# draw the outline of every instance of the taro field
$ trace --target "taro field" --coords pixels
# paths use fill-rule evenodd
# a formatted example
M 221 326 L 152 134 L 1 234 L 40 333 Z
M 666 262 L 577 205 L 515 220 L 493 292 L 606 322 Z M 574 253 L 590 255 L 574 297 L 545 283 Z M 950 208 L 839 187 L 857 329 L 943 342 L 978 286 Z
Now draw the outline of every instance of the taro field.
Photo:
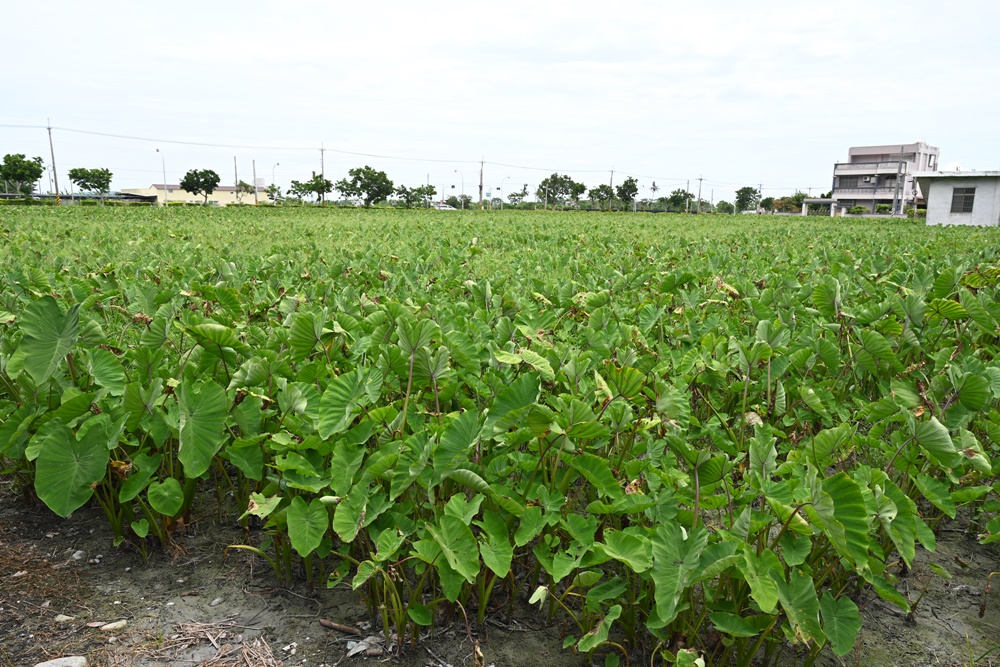
M 379 631 L 401 651 L 447 610 L 480 625 L 488 615 L 530 612 L 566 627 L 564 647 L 607 664 L 760 665 L 791 649 L 807 665 L 821 654 L 848 655 L 863 628 L 857 600 L 873 595 L 911 614 L 919 592 L 899 585 L 919 553 L 934 552 L 942 528 L 965 530 L 984 545 L 1000 537 L 1000 410 L 1000 239 L 994 230 L 929 228 L 914 222 L 796 218 L 574 213 L 289 209 L 16 208 L 0 208 L 0 473 L 27 499 L 36 498 L 62 517 L 86 505 L 104 512 L 108 543 L 144 556 L 182 538 L 183 527 L 197 518 L 243 524 L 245 540 L 231 547 L 255 554 L 277 582 L 355 589 Z

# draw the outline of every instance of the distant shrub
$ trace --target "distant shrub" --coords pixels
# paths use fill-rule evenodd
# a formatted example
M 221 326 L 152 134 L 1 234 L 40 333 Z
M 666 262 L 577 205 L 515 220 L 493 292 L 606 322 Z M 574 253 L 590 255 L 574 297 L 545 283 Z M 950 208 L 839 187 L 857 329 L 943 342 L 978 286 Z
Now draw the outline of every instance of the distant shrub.
M 859 205 L 849 207 L 848 212 L 850 214 L 865 214 L 869 212 L 869 210 L 867 207 Z
M 53 206 L 57 205 L 55 198 L 49 199 L 20 199 L 0 199 L 0 205 L 15 206 Z
M 891 214 L 893 211 L 893 205 L 889 204 L 877 204 L 876 207 L 875 212 L 879 214 Z

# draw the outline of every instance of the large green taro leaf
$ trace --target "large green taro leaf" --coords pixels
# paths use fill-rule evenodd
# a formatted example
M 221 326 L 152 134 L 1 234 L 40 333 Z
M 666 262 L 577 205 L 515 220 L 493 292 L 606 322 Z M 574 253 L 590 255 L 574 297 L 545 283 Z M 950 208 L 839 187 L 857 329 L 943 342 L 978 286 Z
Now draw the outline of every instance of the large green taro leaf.
M 458 518 L 450 515 L 445 515 L 440 518 L 438 525 L 428 523 L 426 527 L 428 532 L 437 543 L 451 568 L 465 579 L 468 583 L 474 583 L 479 572 L 480 567 L 479 552 L 475 539 L 470 528 Z
M 60 516 L 66 517 L 85 503 L 94 493 L 93 487 L 103 479 L 107 469 L 109 459 L 108 436 L 103 423 L 89 429 L 79 441 L 68 428 L 60 424 L 53 428 L 43 443 L 36 461 L 35 490 L 41 500 L 54 512 Z
M 26 307 L 19 320 L 22 337 L 19 350 L 24 354 L 23 367 L 38 386 L 52 376 L 65 356 L 76 343 L 79 331 L 79 304 L 72 306 L 64 314 L 55 299 L 50 296 L 46 296 L 31 303 Z
M 532 405 L 538 400 L 540 383 L 538 375 L 534 373 L 526 373 L 513 382 L 502 391 L 490 407 L 483 431 L 483 435 L 488 438 L 501 433 L 515 423 L 518 417 L 526 413 L 527 408 Z
M 682 595 L 695 575 L 699 565 L 700 556 L 707 543 L 709 533 L 699 526 L 693 529 L 689 534 L 677 523 L 668 523 L 658 527 L 652 541 L 652 556 L 653 562 L 651 574 L 655 587 L 656 615 L 660 624 L 667 625 L 674 620 L 681 609 L 680 603 Z
M 494 512 L 487 510 L 483 512 L 482 520 L 474 522 L 482 531 L 479 537 L 479 550 L 484 564 L 499 577 L 505 577 L 510 571 L 513 554 L 513 548 L 509 541 L 507 528 L 500 516 Z
M 228 400 L 222 387 L 213 382 L 193 383 L 185 381 L 180 386 L 178 396 L 180 409 L 178 458 L 184 467 L 185 476 L 189 478 L 197 478 L 205 473 L 224 442 L 224 427 L 228 411 Z
M 459 465 L 468 459 L 468 454 L 478 440 L 482 429 L 482 424 L 477 413 L 471 410 L 463 413 L 455 419 L 446 427 L 437 444 L 432 450 L 431 459 L 434 472 L 434 482 L 438 483 L 451 473 L 457 469 Z
M 292 546 L 300 556 L 307 556 L 318 548 L 330 524 L 329 515 L 325 505 L 317 498 L 308 503 L 300 496 L 296 496 L 292 500 L 287 512 L 287 526 L 289 536 Z
M 819 603 L 820 612 L 822 616 L 824 633 L 830 641 L 835 655 L 841 657 L 849 653 L 854 646 L 862 627 L 861 617 L 857 606 L 850 598 L 844 597 L 835 600 L 829 591 L 824 591 Z
M 173 517 L 179 512 L 183 505 L 184 497 L 183 490 L 178 480 L 172 477 L 168 477 L 162 483 L 154 482 L 149 485 L 147 492 L 147 496 L 150 506 L 157 512 L 163 515 Z
M 779 571 L 772 571 L 771 575 L 777 585 L 778 597 L 791 625 L 796 640 L 806 643 L 811 639 L 819 645 L 824 645 L 826 638 L 820 626 L 819 617 L 820 607 L 812 578 L 797 569 L 793 569 L 789 574 L 789 580 L 786 584 Z
M 90 352 L 91 371 L 97 384 L 108 389 L 109 393 L 114 396 L 121 396 L 125 390 L 125 372 L 121 363 L 115 355 L 108 351 L 98 348 Z
M 354 420 L 359 406 L 367 405 L 376 400 L 380 392 L 382 377 L 379 372 L 367 372 L 359 368 L 341 375 L 334 379 L 323 393 L 319 407 L 318 433 L 324 440 L 332 435 L 348 430 Z

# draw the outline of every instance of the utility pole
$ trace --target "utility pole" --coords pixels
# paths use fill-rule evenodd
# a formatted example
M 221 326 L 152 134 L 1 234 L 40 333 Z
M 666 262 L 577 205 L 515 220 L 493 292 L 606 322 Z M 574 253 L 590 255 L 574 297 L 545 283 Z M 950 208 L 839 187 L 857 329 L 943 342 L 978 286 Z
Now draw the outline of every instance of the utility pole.
M 483 201 L 484 179 L 484 160 L 482 155 L 481 158 L 481 167 L 480 171 L 479 192 L 479 200 L 480 210 L 484 209 Z
M 703 176 L 699 176 L 698 180 L 699 184 L 698 189 L 698 199 L 696 211 L 699 215 L 701 212 L 701 196 Z
M 52 162 L 52 170 L 54 182 L 54 186 L 56 191 L 56 203 L 57 205 L 61 204 L 58 183 L 58 178 L 56 170 L 56 163 L 54 155 L 54 150 L 51 130 L 52 130 L 49 119 L 47 119 L 47 127 L 50 146 L 50 151 Z
M 238 190 L 239 183 L 237 163 L 237 159 L 234 155 L 234 187 Z M 234 194 L 236 191 L 234 189 Z
M 610 213 L 612 203 L 614 199 L 613 179 L 614 175 L 614 167 L 612 166 L 610 174 L 609 186 L 610 190 L 610 196 L 608 200 L 608 210 Z
M 685 199 L 685 212 L 688 213 L 690 212 L 690 179 L 686 180 Z
M 880 162 L 876 162 L 875 174 L 872 178 L 872 202 L 871 213 L 873 214 L 876 212 L 877 202 L 876 203 L 878 180 L 878 177 Z
M 255 206 L 258 205 L 258 195 L 257 191 L 258 189 L 257 184 L 257 180 L 255 166 L 255 158 L 252 162 L 252 172 L 253 180 L 254 196 L 254 200 Z
M 325 180 L 325 149 L 322 141 L 320 150 L 321 156 L 321 175 Z M 321 192 L 321 206 L 325 206 L 325 192 Z
M 161 155 L 161 164 L 163 176 L 164 200 L 163 206 L 167 207 L 169 203 L 169 189 L 167 183 L 165 169 L 165 158 L 163 154 L 158 147 L 155 151 Z
M 900 146 L 899 161 L 897 169 L 897 175 L 893 201 L 893 215 L 901 213 L 901 208 L 899 200 L 902 174 L 903 158 L 904 156 L 903 151 L 904 147 Z

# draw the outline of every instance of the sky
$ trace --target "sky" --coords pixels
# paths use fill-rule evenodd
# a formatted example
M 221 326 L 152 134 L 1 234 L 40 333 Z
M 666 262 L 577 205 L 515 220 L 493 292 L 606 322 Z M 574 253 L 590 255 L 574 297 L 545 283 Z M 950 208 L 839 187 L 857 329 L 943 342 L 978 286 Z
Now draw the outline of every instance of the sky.
M 0 54 L 6 64 L 0 103 L 0 154 L 23 153 L 52 162 L 46 128 L 51 125 L 60 190 L 68 190 L 67 170 L 74 167 L 109 168 L 115 190 L 180 179 L 188 169 L 215 169 L 226 184 L 257 177 L 284 187 L 323 169 L 330 180 L 344 178 L 350 168 L 366 165 L 385 171 L 396 184 L 423 185 L 478 197 L 481 160 L 485 192 L 508 195 L 557 171 L 591 186 L 635 176 L 646 198 L 654 181 L 663 194 L 677 188 L 701 189 L 704 200 L 731 200 L 737 187 L 762 185 L 764 197 L 830 190 L 834 162 L 846 161 L 848 146 L 925 142 L 940 148 L 942 168 L 1000 169 L 1000 39 L 1000 3 L 995 0 L 879 0 L 830 2 L 771 0 L 569 2 L 547 0 L 477 3 L 431 0 L 420 2 L 227 2 L 69 2 L 42 0 L 5 6 Z

